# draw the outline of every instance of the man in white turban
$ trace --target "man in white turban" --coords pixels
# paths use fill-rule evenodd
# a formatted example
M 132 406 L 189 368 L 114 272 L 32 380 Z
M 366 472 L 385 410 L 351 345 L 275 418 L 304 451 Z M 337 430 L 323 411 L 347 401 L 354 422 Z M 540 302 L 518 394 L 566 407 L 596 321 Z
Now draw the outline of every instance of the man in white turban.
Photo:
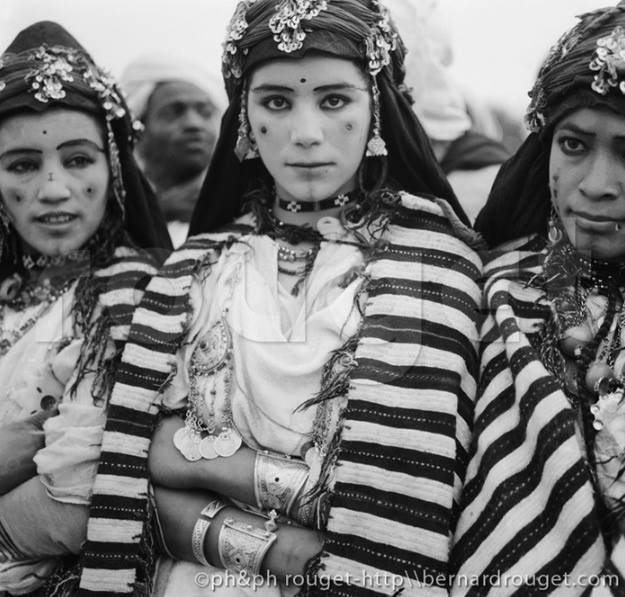
M 222 112 L 225 105 L 225 93 L 221 80 L 196 65 L 159 56 L 147 56 L 138 58 L 126 67 L 121 77 L 121 85 L 134 116 L 143 123 L 144 130 L 137 145 L 137 157 L 146 175 L 156 192 L 166 217 L 174 245 L 179 246 L 185 240 L 189 222 L 213 151 Z

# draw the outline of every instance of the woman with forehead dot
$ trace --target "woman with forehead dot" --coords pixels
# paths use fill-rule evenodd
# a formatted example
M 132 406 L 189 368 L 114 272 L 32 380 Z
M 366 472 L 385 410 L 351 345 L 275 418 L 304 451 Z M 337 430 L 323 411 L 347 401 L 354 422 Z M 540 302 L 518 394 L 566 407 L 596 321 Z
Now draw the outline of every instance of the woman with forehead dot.
M 482 377 L 475 413 L 474 436 L 453 553 L 457 595 L 511 594 L 624 595 L 625 549 L 623 517 L 625 444 L 625 309 L 625 2 L 580 16 L 578 23 L 561 37 L 542 66 L 532 91 L 528 119 L 532 132 L 514 157 L 502 168 L 476 226 L 495 248 L 486 265 L 485 298 L 490 312 L 483 328 Z
M 295 591 L 307 582 L 306 590 L 350 595 L 406 593 L 446 594 L 449 541 L 463 472 L 476 370 L 475 344 L 480 261 L 470 244 L 476 240 L 434 158 L 402 85 L 404 48 L 382 4 L 368 0 L 307 1 L 261 0 L 239 2 L 226 37 L 223 67 L 229 100 L 215 154 L 191 224 L 192 238 L 171 257 L 149 287 L 133 322 L 127 362 L 137 373 L 127 389 L 159 403 L 164 416 L 152 439 L 150 457 L 162 546 L 177 563 L 160 562 L 157 589 L 164 594 L 200 594 L 207 588 L 246 592 L 244 579 L 271 572 L 262 590 L 277 591 L 273 578 Z
M 141 461 L 140 448 L 131 458 L 127 443 L 123 454 L 110 454 L 102 431 L 119 439 L 136 424 L 130 403 L 110 396 L 135 303 L 158 264 L 157 259 L 170 246 L 164 221 L 132 157 L 132 122 L 117 87 L 68 32 L 55 23 L 41 21 L 20 32 L 0 60 L 0 594 L 57 593 L 61 590 L 74 594 L 81 565 L 78 554 L 84 557 L 90 506 L 98 518 L 102 504 L 91 500 L 98 466 L 109 476 Z M 133 487 L 144 495 L 148 485 Z

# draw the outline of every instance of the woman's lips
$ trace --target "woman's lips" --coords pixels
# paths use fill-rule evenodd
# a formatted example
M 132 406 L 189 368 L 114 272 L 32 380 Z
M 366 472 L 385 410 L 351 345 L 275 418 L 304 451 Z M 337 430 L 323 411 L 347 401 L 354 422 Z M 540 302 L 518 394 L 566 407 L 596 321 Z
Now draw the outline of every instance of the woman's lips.
M 590 214 L 583 212 L 573 212 L 573 216 L 576 224 L 580 229 L 597 232 L 615 232 L 618 228 L 625 227 L 625 219 L 599 215 L 595 214 Z
M 54 226 L 67 224 L 71 222 L 77 218 L 77 216 L 73 214 L 65 213 L 47 213 L 49 214 L 44 214 L 35 218 L 37 221 L 46 225 L 50 225 Z

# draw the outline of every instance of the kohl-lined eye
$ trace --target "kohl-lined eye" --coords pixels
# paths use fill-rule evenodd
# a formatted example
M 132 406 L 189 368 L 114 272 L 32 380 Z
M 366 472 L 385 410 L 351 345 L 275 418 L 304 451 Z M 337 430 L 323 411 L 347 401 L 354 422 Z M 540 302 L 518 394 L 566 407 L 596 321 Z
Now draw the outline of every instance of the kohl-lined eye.
M 64 159 L 64 166 L 68 168 L 75 168 L 80 169 L 85 168 L 91 165 L 95 162 L 94 158 L 87 154 L 80 153 L 70 156 Z
M 11 161 L 6 167 L 6 170 L 12 173 L 18 174 L 22 174 L 26 173 L 33 172 L 39 169 L 40 165 L 38 161 L 31 159 L 26 159 L 22 158 Z
M 348 104 L 351 100 L 347 97 L 342 95 L 334 95 L 334 94 L 324 98 L 321 103 L 322 107 L 327 109 L 334 110 L 339 109 L 343 107 Z
M 279 111 L 287 109 L 290 105 L 288 101 L 285 97 L 281 96 L 269 96 L 262 99 L 261 104 L 262 105 L 270 110 Z
M 574 156 L 579 155 L 584 152 L 587 148 L 586 143 L 580 139 L 576 137 L 568 136 L 562 136 L 557 139 L 557 142 L 561 150 L 567 155 Z

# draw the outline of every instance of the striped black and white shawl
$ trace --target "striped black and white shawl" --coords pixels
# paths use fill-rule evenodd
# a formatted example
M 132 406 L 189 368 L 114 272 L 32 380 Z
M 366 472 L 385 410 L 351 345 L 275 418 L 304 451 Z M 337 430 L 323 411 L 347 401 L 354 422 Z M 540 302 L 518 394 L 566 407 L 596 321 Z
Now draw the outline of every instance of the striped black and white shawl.
M 368 297 L 347 396 L 347 406 L 340 428 L 338 455 L 332 465 L 333 479 L 324 550 L 312 566 L 317 582 L 312 582 L 306 592 L 361 596 L 390 595 L 402 588 L 405 595 L 446 595 L 448 591 L 448 558 L 461 485 L 466 463 L 477 371 L 476 330 L 481 262 L 477 254 L 459 239 L 443 209 L 433 200 L 402 194 L 397 216 L 391 222 L 366 269 Z M 139 592 L 137 576 L 146 524 L 148 482 L 145 477 L 150 432 L 157 413 L 160 395 L 172 377 L 177 347 L 182 343 L 190 315 L 189 290 L 194 276 L 206 272 L 215 261 L 221 244 L 238 239 L 203 235 L 191 239 L 169 259 L 159 275 L 152 280 L 135 315 L 111 403 L 120 415 L 106 432 L 103 450 L 106 457 L 98 475 L 94 502 L 99 509 L 89 526 L 89 556 L 81 580 L 82 594 L 128 594 Z
M 544 243 L 535 237 L 518 241 L 497 254 L 486 266 L 485 300 L 488 314 L 482 329 L 481 374 L 475 411 L 474 434 L 452 559 L 455 573 L 454 595 L 530 595 L 543 594 L 582 595 L 599 583 L 592 595 L 624 595 L 625 551 L 622 539 L 615 547 L 603 545 L 591 479 L 579 434 L 577 416 L 555 378 L 542 364 L 531 342 L 551 312 L 542 291 L 527 284 L 540 272 L 545 256 Z

